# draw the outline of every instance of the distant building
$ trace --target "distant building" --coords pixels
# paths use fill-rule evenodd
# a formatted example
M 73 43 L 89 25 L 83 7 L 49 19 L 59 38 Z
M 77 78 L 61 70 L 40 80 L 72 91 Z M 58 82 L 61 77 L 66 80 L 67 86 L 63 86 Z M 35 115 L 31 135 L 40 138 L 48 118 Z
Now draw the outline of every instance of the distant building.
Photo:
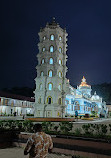
M 38 64 L 36 68 L 37 70 L 37 76 L 35 80 L 36 86 L 36 88 L 34 92 L 35 94 L 35 101 L 34 108 L 35 106 L 34 116 L 37 117 L 65 117 L 65 115 L 74 115 L 76 110 L 78 111 L 79 115 L 83 115 L 87 113 L 91 114 L 91 111 L 95 111 L 99 114 L 101 113 L 105 115 L 105 117 L 108 111 L 106 107 L 105 102 L 102 102 L 102 98 L 99 97 L 95 92 L 93 96 L 91 94 L 91 86 L 86 83 L 86 79 L 83 77 L 81 84 L 76 89 L 71 86 L 68 79 L 66 77 L 67 67 L 66 65 L 67 57 L 66 53 L 67 49 L 67 38 L 68 34 L 67 34 L 66 30 L 61 28 L 58 23 L 55 22 L 55 18 L 51 23 L 47 23 L 45 28 L 41 28 L 39 33 L 39 38 L 40 42 L 38 43 L 39 53 L 37 54 Z
M 86 80 L 84 76 L 81 83 L 78 87 L 77 85 L 77 89 L 74 89 L 72 86 L 71 88 L 73 92 L 73 94 L 67 94 L 66 97 L 66 115 L 74 115 L 75 111 L 77 110 L 79 114 L 79 115 L 83 115 L 87 113 L 87 114 L 91 114 L 92 111 L 94 111 L 98 114 L 101 114 L 105 116 L 106 118 L 108 111 L 108 109 L 105 102 L 102 101 L 102 98 L 97 95 L 95 91 L 94 95 L 91 95 L 91 90 L 92 92 L 91 86 L 86 83 Z
M 34 112 L 34 108 L 33 103 L 34 105 L 34 99 L 32 98 L 22 96 L 18 95 L 10 94 L 3 92 L 0 91 L 0 115 L 13 115 L 16 111 L 16 115 L 21 116 L 19 115 L 33 114 Z
M 111 105 L 107 105 L 108 111 L 108 117 L 110 117 L 111 119 Z

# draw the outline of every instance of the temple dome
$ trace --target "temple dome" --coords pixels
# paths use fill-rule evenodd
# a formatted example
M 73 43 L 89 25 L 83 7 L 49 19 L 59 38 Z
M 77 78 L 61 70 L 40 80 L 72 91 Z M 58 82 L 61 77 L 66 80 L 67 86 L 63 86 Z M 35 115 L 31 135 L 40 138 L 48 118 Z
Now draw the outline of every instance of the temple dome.
M 83 76 L 81 84 L 80 83 L 79 88 L 91 88 L 91 86 L 87 84 L 85 77 Z
M 92 98 L 91 99 L 95 101 L 99 100 L 101 98 L 96 94 L 96 90 L 93 96 L 92 94 Z

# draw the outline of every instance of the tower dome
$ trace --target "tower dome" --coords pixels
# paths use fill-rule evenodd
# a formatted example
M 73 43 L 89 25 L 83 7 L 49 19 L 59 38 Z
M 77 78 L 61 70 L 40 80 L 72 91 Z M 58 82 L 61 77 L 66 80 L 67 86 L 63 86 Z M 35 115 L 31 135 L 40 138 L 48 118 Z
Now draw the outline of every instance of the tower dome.
M 83 76 L 81 84 L 78 86 L 77 87 L 77 94 L 83 94 L 81 95 L 87 98 L 90 98 L 91 96 L 91 90 L 92 90 L 90 85 L 88 85 L 84 76 Z
M 100 97 L 96 94 L 96 91 L 94 92 L 94 96 L 93 94 L 91 99 L 94 101 L 100 100 Z
M 81 84 L 80 83 L 79 88 L 91 88 L 91 86 L 87 84 L 85 77 L 83 76 Z

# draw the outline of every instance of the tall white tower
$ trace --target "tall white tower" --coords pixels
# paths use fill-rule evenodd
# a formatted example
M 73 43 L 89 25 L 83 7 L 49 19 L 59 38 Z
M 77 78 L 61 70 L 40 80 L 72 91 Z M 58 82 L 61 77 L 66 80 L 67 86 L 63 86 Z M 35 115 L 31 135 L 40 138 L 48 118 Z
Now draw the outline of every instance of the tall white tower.
M 36 84 L 35 95 L 35 117 L 64 117 L 65 99 L 67 88 L 67 82 L 66 75 L 67 69 L 66 65 L 67 57 L 66 53 L 67 49 L 67 35 L 66 30 L 61 28 L 58 23 L 55 22 L 55 18 L 54 17 L 51 23 L 47 23 L 45 28 L 41 28 L 39 33 L 38 33 L 40 41 L 38 44 L 39 52 L 37 55 L 38 60 L 38 64 L 36 68 L 37 70 L 37 76 L 35 80 Z

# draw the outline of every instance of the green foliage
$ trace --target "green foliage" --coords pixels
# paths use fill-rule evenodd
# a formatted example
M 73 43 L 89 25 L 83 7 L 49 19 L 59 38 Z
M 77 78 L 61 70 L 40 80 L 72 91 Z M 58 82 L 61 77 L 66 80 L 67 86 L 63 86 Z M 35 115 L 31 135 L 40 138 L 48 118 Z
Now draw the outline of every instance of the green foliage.
M 26 114 L 26 116 L 34 116 L 34 114 Z
M 4 121 L 0 120 L 0 129 L 2 130 L 4 127 L 3 122 Z
M 101 127 L 101 132 L 104 136 L 107 132 L 107 125 L 102 124 L 100 125 Z
M 107 125 L 103 124 L 85 124 L 87 125 L 83 125 L 82 127 L 84 131 L 85 135 L 94 135 L 97 134 L 95 135 L 101 137 L 105 135 L 106 135 L 106 134 L 108 130 L 107 129 Z
M 11 130 L 15 130 L 15 129 L 20 131 L 33 132 L 33 123 L 31 121 L 27 120 L 23 121 L 19 120 L 10 120 L 4 121 L 6 120 L 1 120 L 0 123 L 0 130 L 8 130 L 6 129 Z
M 51 128 L 55 125 L 51 122 L 42 122 L 42 127 L 45 132 L 50 131 L 53 129 Z
M 80 136 L 81 134 L 81 128 L 76 128 L 74 132 L 74 133 L 76 136 Z
M 90 134 L 90 130 L 89 130 L 90 128 L 90 124 L 85 125 L 85 123 L 82 127 L 86 135 L 89 135 Z
M 72 130 L 73 124 L 72 122 L 60 122 L 59 124 L 61 133 L 66 134 L 70 132 Z
M 15 129 L 16 127 L 16 121 L 10 120 L 7 121 L 7 127 L 8 125 L 9 129 Z
M 44 122 L 42 123 L 43 131 L 50 134 L 61 134 L 68 135 L 81 136 L 90 137 L 99 138 L 103 138 L 110 142 L 111 140 L 111 124 L 108 125 L 104 124 L 84 124 L 82 127 L 82 129 L 80 128 L 76 128 L 74 132 L 75 133 L 71 133 L 72 127 L 73 127 L 73 123 L 71 122 L 61 122 L 57 124 L 55 124 L 51 122 Z M 9 130 L 16 130 L 28 132 L 34 132 L 33 130 L 33 126 L 34 126 L 32 121 L 26 120 L 22 121 L 24 120 L 0 120 L 0 131 Z M 107 135 L 108 129 L 108 127 L 110 131 L 110 135 Z M 84 130 L 84 134 L 83 135 L 81 130 L 83 129 Z
M 33 125 L 32 121 L 28 120 L 24 120 L 22 125 L 24 130 L 24 131 L 28 132 L 32 132 L 33 130 Z
M 97 116 L 97 112 L 95 111 L 91 111 L 91 113 L 90 117 L 94 117 Z
M 57 132 L 59 127 L 58 126 L 54 126 L 54 130 Z

